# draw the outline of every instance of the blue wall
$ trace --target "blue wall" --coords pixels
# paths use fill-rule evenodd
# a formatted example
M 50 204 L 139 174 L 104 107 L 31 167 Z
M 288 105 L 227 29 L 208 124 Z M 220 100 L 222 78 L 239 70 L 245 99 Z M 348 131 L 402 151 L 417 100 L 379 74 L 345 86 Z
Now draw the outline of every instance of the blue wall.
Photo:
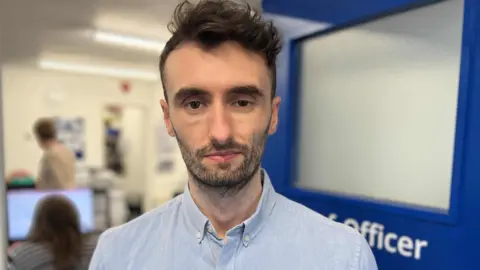
M 279 58 L 277 91 L 282 100 L 280 108 L 280 121 L 277 133 L 268 140 L 263 163 L 267 170 L 277 191 L 325 215 L 336 213 L 339 219 L 352 218 L 360 222 L 367 220 L 376 222 L 385 226 L 385 231 L 428 241 L 428 247 L 424 249 L 420 261 L 373 248 L 380 269 L 411 269 L 415 270 L 436 269 L 480 269 L 478 263 L 480 235 L 477 231 L 480 227 L 480 75 L 480 36 L 480 0 L 465 0 L 465 18 L 462 45 L 461 67 L 454 163 L 453 167 L 452 194 L 454 198 L 449 213 L 439 213 L 426 209 L 412 209 L 397 205 L 388 205 L 376 202 L 364 201 L 301 190 L 294 187 L 295 169 L 295 99 L 301 89 L 297 89 L 294 82 L 297 71 L 295 67 L 299 52 L 296 47 L 297 39 L 325 28 L 327 22 L 334 27 L 339 27 L 360 22 L 429 1 L 397 0 L 316 0 L 264 0 L 263 8 L 284 30 L 286 45 Z M 311 20 L 306 21 L 287 19 L 281 16 L 296 17 Z
M 289 150 L 286 146 L 290 146 L 288 135 L 283 135 L 288 133 L 289 126 L 287 124 L 291 119 L 288 108 L 292 106 L 292 101 L 289 97 L 289 81 L 290 43 L 292 39 L 306 35 L 328 28 L 329 24 L 299 19 L 272 14 L 268 14 L 267 18 L 273 20 L 276 26 L 281 29 L 284 40 L 284 46 L 277 59 L 277 95 L 282 98 L 279 114 L 279 124 L 277 128 L 277 134 L 268 138 L 262 166 L 266 168 L 275 168 L 268 171 L 270 177 L 280 181 L 274 181 L 273 184 L 277 191 L 281 192 L 283 187 L 279 183 L 290 171 L 291 163 L 279 164 L 278 157 L 284 157 L 288 155 Z
M 330 23 L 335 25 L 358 20 L 362 20 L 371 16 L 376 16 L 381 13 L 388 12 L 392 10 L 396 10 L 400 7 L 410 6 L 419 2 L 418 0 L 263 0 L 263 8 L 265 12 L 310 20 Z M 435 2 L 430 0 L 423 0 L 420 2 Z

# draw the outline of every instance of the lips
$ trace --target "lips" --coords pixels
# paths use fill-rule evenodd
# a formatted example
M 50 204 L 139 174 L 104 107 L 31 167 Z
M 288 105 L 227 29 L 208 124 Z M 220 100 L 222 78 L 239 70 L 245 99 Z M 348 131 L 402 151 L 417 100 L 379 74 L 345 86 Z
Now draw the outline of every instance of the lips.
M 214 152 L 207 155 L 205 157 L 213 161 L 218 162 L 225 162 L 229 161 L 239 155 L 240 155 L 240 152 L 228 151 L 224 151 L 220 152 Z

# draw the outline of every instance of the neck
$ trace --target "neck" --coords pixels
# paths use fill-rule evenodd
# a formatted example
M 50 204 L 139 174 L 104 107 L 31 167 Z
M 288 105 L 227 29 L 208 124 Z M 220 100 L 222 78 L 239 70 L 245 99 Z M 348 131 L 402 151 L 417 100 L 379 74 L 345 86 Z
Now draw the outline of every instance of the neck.
M 56 144 L 58 142 L 55 140 L 50 140 L 43 142 L 43 148 L 46 150 L 50 148 Z
M 189 183 L 190 192 L 195 203 L 203 214 L 209 219 L 219 237 L 224 238 L 226 233 L 231 229 L 244 221 L 254 214 L 260 199 L 262 191 L 261 174 L 260 168 L 254 175 L 252 179 L 241 189 L 231 194 L 219 189 L 211 189 L 200 186 L 190 176 Z

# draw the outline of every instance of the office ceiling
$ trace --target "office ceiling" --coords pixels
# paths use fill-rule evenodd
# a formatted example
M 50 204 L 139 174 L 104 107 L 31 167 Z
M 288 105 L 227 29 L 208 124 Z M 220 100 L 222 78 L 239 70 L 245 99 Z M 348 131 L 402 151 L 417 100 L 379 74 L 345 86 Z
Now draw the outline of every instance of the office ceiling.
M 99 63 L 112 62 L 124 65 L 156 68 L 158 53 L 138 50 L 123 47 L 101 44 L 94 42 L 91 31 L 97 29 L 162 41 L 166 41 L 170 35 L 166 29 L 167 24 L 175 7 L 179 0 L 46 0 L 39 1 L 22 0 L 0 1 L 0 55 L 5 63 L 24 64 L 34 64 L 43 56 Z M 260 7 L 260 0 L 248 0 L 249 3 L 256 7 Z

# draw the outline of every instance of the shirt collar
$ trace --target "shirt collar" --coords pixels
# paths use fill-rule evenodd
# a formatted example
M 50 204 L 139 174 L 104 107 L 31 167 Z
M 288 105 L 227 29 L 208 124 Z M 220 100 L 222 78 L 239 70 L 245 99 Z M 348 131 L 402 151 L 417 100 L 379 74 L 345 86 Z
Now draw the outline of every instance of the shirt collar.
M 262 169 L 263 177 L 263 185 L 261 197 L 256 210 L 252 216 L 243 222 L 244 230 L 243 244 L 246 246 L 257 236 L 268 218 L 270 216 L 275 205 L 275 191 L 265 170 Z M 188 187 L 186 184 L 182 201 L 182 213 L 186 221 L 186 226 L 189 233 L 200 243 L 204 237 L 208 219 L 203 215 L 198 207 L 194 202 Z

